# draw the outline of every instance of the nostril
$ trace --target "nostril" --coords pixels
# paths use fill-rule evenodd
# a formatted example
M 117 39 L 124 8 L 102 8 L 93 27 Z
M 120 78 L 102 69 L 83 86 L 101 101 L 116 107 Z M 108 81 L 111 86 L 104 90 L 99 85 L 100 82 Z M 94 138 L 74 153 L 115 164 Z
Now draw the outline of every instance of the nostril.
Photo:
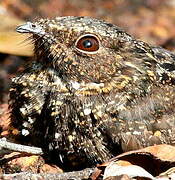
M 32 29 L 33 28 L 36 28 L 36 25 L 35 24 L 31 24 Z

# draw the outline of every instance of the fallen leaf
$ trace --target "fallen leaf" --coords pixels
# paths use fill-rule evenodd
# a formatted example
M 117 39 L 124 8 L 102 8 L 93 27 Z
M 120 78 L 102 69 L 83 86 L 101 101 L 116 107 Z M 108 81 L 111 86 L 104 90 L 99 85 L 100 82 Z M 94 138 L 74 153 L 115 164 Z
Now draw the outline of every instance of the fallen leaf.
M 27 38 L 27 36 L 22 35 L 15 32 L 16 27 L 24 23 L 23 21 L 15 17 L 10 15 L 7 13 L 3 14 L 0 14 L 0 52 L 3 53 L 16 55 L 25 56 L 32 56 L 33 52 L 32 50 L 33 48 L 31 44 L 25 42 L 25 41 Z
M 137 150 L 126 152 L 119 155 L 113 158 L 109 161 L 102 164 L 98 166 L 92 175 L 93 179 L 94 180 L 98 179 L 103 173 L 107 167 L 112 163 L 110 162 L 115 162 L 115 165 L 121 167 L 125 167 L 135 165 L 139 167 L 144 169 L 147 173 L 151 174 L 154 177 L 158 176 L 162 173 L 174 167 L 175 167 L 175 147 L 170 145 L 162 144 L 160 145 L 156 145 Z M 108 173 L 108 177 L 112 175 Z M 115 175 L 119 177 L 119 174 Z M 127 175 L 130 177 L 129 173 Z M 170 175 L 173 176 L 173 173 Z
M 135 165 L 121 166 L 115 163 L 116 162 L 111 162 L 105 169 L 103 178 L 104 180 L 109 177 L 112 176 L 119 176 L 126 175 L 130 178 L 139 177 L 144 178 L 148 178 L 152 180 L 156 179 L 149 173 L 144 169 L 141 167 Z
M 12 173 L 19 172 L 27 172 L 38 173 L 40 169 L 40 167 L 44 165 L 44 160 L 41 156 L 35 155 L 27 155 L 23 153 L 17 152 L 13 152 L 9 154 L 6 154 L 3 159 L 4 162 L 7 162 L 3 164 L 4 169 L 3 167 L 4 172 L 14 172 Z

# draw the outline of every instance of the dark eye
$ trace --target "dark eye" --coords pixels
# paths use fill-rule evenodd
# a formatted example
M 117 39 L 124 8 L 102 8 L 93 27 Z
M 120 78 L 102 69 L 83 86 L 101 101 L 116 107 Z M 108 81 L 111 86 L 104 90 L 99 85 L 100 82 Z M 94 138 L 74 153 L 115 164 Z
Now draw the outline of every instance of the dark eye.
M 91 35 L 84 35 L 84 36 L 77 40 L 76 44 L 76 48 L 81 51 L 92 52 L 94 52 L 98 50 L 99 48 L 99 41 L 95 36 Z

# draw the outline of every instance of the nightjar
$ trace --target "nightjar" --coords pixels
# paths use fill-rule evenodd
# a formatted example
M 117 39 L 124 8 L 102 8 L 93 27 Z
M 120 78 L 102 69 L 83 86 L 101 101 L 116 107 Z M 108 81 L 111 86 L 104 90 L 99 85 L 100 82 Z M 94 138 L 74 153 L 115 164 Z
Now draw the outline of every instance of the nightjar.
M 121 152 L 136 149 L 155 144 L 160 144 L 164 143 L 171 144 L 175 144 L 175 54 L 160 47 L 155 47 L 136 39 L 115 25 L 99 20 L 87 17 L 72 17 L 58 17 L 54 19 L 42 19 L 33 23 L 29 22 L 16 28 L 18 33 L 31 33 L 32 44 L 34 42 L 34 55 L 35 61 L 30 64 L 23 72 L 13 79 L 10 91 L 10 101 L 12 126 L 18 130 L 18 134 L 16 138 L 23 143 L 41 147 L 45 153 L 49 155 L 56 162 L 71 167 L 80 168 L 94 165 L 101 162 L 108 160 L 115 155 Z

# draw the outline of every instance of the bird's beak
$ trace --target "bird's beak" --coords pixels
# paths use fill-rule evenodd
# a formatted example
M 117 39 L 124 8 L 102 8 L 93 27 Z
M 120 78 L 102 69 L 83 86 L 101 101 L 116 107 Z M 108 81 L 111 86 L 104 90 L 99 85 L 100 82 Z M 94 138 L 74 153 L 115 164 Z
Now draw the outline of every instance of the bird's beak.
M 16 28 L 16 31 L 20 33 L 32 33 L 34 29 L 34 25 L 32 23 L 28 22 L 25 24 L 21 25 Z
M 42 30 L 44 29 L 40 27 L 40 26 L 30 22 L 26 22 L 28 23 L 21 25 L 16 28 L 16 31 L 20 33 L 29 33 L 41 35 L 42 35 L 46 33 Z

